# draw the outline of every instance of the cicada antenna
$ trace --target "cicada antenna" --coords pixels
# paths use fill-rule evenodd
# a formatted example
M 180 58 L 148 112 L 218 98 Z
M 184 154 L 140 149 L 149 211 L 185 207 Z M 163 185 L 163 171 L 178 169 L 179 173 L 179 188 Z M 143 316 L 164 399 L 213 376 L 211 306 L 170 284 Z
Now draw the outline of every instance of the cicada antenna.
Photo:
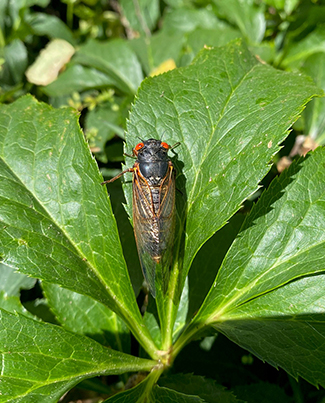
M 177 147 L 182 143 L 180 142 L 178 142 L 176 143 L 170 147 L 170 151 L 171 150 Z

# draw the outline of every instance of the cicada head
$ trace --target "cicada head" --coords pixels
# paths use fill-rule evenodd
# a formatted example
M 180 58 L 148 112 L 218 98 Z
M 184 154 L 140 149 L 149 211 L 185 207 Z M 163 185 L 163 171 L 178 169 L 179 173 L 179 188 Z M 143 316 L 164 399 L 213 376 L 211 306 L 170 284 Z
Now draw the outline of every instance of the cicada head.
M 154 139 L 149 139 L 137 144 L 133 150 L 134 155 L 136 156 L 139 162 L 167 161 L 169 156 L 167 154 L 170 147 L 167 143 Z

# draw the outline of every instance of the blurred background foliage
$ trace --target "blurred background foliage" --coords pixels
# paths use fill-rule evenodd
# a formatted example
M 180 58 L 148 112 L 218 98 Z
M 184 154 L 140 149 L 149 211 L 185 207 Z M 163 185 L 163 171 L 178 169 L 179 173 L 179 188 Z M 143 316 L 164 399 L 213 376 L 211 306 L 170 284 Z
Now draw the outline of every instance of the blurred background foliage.
M 2 0 L 0 6 L 0 101 L 7 103 L 28 92 L 56 107 L 69 105 L 81 112 L 81 124 L 94 154 L 102 167 L 104 175 L 113 176 L 123 158 L 121 140 L 124 136 L 125 122 L 138 86 L 146 76 L 161 73 L 175 67 L 187 66 L 203 46 L 220 46 L 237 37 L 242 37 L 257 57 L 277 68 L 304 73 L 312 77 L 319 87 L 325 88 L 324 68 L 325 64 L 325 1 L 297 0 L 226 0 L 63 0 L 56 2 L 45 0 Z M 277 161 L 279 171 L 288 164 L 293 156 L 325 142 L 324 98 L 311 101 L 303 116 L 295 126 L 295 130 L 281 156 L 287 158 Z

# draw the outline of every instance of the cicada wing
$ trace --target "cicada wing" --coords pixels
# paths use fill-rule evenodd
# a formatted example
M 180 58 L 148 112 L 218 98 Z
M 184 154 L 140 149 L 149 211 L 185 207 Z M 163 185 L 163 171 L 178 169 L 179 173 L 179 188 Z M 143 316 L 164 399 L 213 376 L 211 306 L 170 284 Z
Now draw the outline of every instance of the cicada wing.
M 155 281 L 155 276 L 157 263 L 154 259 L 155 251 L 156 247 L 157 221 L 154 211 L 151 197 L 150 188 L 144 180 L 140 176 L 137 169 L 135 168 L 133 180 L 133 221 L 135 237 L 138 251 L 139 258 L 144 277 L 149 287 L 151 293 L 154 298 L 156 294 Z
M 133 190 L 133 217 L 134 229 L 139 257 L 144 276 L 148 284 L 151 293 L 155 298 L 156 292 L 156 274 L 160 277 L 164 293 L 167 289 L 172 256 L 175 225 L 175 173 L 171 163 L 168 171 L 159 189 L 159 210 L 155 211 L 152 194 L 152 190 L 144 178 L 143 179 L 137 168 L 134 169 Z
M 168 172 L 161 186 L 161 202 L 158 215 L 159 223 L 160 244 L 161 266 L 163 289 L 166 292 L 168 284 L 170 269 L 172 261 L 174 244 L 175 226 L 176 219 L 175 208 L 175 171 L 171 163 Z

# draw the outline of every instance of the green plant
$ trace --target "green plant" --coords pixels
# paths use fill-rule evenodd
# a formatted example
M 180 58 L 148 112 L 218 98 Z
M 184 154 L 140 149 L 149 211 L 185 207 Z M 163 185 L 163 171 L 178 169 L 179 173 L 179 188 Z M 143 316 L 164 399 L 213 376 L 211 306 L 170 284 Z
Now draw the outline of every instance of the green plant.
M 294 377 L 300 376 L 315 385 L 325 385 L 323 341 L 325 329 L 323 323 L 324 220 L 325 216 L 324 184 L 325 154 L 323 148 L 293 162 L 290 168 L 272 182 L 247 217 L 220 267 L 212 262 L 222 260 L 226 247 L 215 233 L 223 227 L 229 238 L 235 238 L 236 232 L 227 222 L 258 188 L 260 182 L 270 169 L 270 162 L 306 103 L 314 96 L 321 95 L 310 79 L 302 75 L 283 72 L 261 63 L 237 40 L 224 47 L 202 50 L 191 65 L 143 81 L 129 117 L 126 136 L 127 152 L 134 146 L 137 136 L 164 138 L 170 143 L 180 141 L 181 145 L 173 158 L 178 172 L 176 182 L 180 192 L 176 204 L 178 219 L 173 265 L 167 294 L 158 291 L 156 300 L 159 322 L 150 299 L 148 310 L 141 317 L 130 280 L 134 267 L 126 265 L 111 204 L 97 167 L 78 125 L 78 115 L 71 109 L 55 109 L 26 95 L 9 105 L 1 105 L 0 126 L 1 159 L 0 248 L 2 262 L 29 276 L 41 279 L 48 303 L 63 327 L 40 321 L 20 306 L 17 300 L 17 287 L 24 287 L 25 277 L 19 278 L 5 309 L 1 308 L 0 348 L 2 355 L 0 402 L 53 402 L 82 380 L 96 376 L 139 371 L 150 372 L 145 380 L 136 387 L 109 398 L 108 402 L 155 401 L 200 402 L 209 395 L 218 401 L 240 401 L 222 387 L 198 377 L 182 377 L 156 384 L 162 373 L 170 367 L 184 346 L 192 340 L 217 330 L 270 364 L 281 367 Z M 141 358 L 129 354 L 129 330 L 145 351 Z M 126 181 L 124 189 L 130 212 L 131 185 Z M 209 238 L 209 248 L 200 249 Z

